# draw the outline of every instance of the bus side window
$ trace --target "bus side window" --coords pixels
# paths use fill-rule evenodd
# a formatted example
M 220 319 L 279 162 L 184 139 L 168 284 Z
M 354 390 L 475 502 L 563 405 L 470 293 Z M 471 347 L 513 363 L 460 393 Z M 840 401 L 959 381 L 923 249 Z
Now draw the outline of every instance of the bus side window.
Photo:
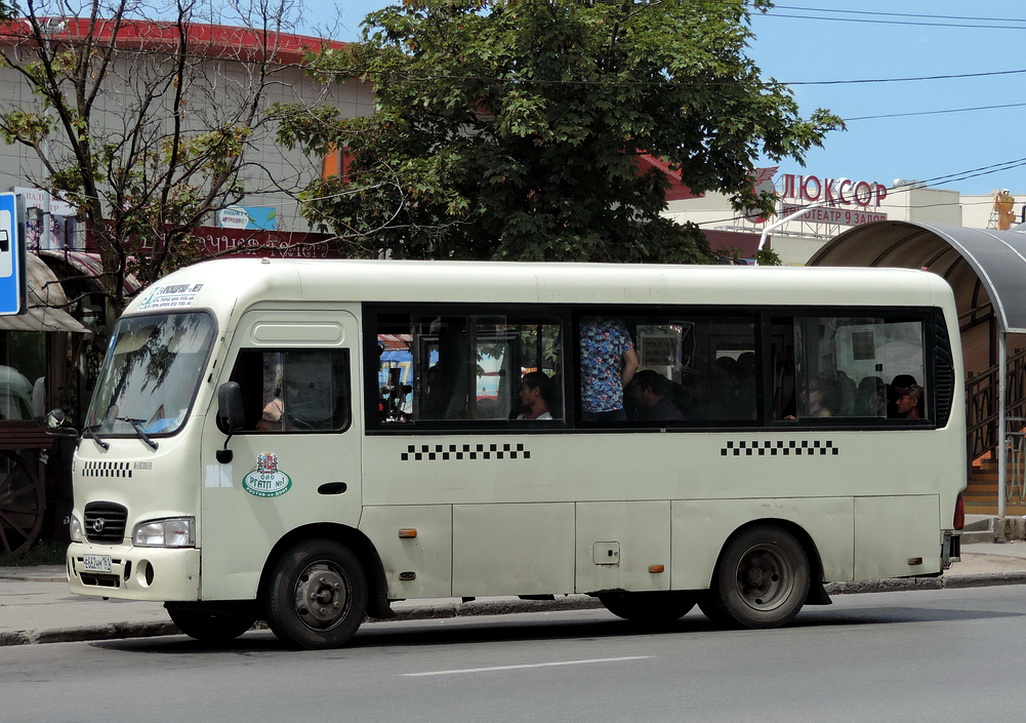
M 247 349 L 240 352 L 230 378 L 241 385 L 246 424 L 242 431 L 261 432 L 319 432 L 343 430 L 349 424 L 348 352 L 344 350 L 283 350 L 271 351 Z
M 895 407 L 896 389 L 911 389 L 917 409 L 911 418 L 925 417 L 926 397 L 918 381 L 925 378 L 925 357 L 923 321 L 905 316 L 813 316 L 772 319 L 771 344 L 774 366 L 774 419 L 810 420 L 823 417 L 868 420 L 907 417 L 907 413 L 898 414 Z M 889 396 L 890 409 L 886 408 L 885 387 Z M 793 379 L 795 392 L 790 392 Z
M 376 393 L 375 410 L 371 412 L 372 423 L 388 427 L 426 421 L 441 427 L 444 423 L 473 424 L 478 421 L 507 422 L 521 414 L 519 393 L 523 374 L 534 371 L 544 372 L 559 387 L 561 328 L 558 318 L 508 315 L 486 308 L 478 315 L 463 315 L 426 313 L 420 307 L 417 313 L 393 312 L 378 316 L 373 330 L 378 354 L 376 378 L 372 378 Z M 562 393 L 554 393 L 550 401 L 550 412 L 554 419 L 563 418 Z

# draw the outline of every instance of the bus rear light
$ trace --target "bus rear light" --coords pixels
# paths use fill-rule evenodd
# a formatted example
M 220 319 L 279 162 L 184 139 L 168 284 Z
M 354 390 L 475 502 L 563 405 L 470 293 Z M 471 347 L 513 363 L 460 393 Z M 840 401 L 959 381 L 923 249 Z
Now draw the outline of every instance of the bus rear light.
M 965 513 L 964 502 L 962 493 L 959 493 L 956 498 L 956 502 L 953 523 L 953 529 L 957 530 L 961 530 L 964 528 L 965 520 Z

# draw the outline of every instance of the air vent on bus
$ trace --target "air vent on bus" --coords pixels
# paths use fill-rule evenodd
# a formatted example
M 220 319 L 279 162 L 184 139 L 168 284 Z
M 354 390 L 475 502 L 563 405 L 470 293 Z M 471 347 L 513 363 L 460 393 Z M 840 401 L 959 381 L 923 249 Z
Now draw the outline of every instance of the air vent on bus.
M 946 425 L 951 412 L 955 388 L 955 381 L 954 368 L 950 342 L 944 317 L 942 311 L 936 310 L 933 315 L 935 359 L 935 396 L 937 407 L 936 414 L 937 424 L 940 428 Z
M 127 508 L 119 504 L 108 502 L 94 502 L 86 505 L 85 510 L 84 528 L 87 540 L 92 543 L 107 544 L 115 544 L 120 543 L 124 540 L 127 517 Z

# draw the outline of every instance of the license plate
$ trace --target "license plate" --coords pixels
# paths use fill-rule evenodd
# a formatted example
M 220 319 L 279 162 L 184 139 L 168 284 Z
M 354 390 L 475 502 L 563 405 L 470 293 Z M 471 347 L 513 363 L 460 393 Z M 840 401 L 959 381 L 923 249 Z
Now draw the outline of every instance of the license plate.
M 112 571 L 111 556 L 107 555 L 92 555 L 88 554 L 83 557 L 84 570 L 88 572 L 99 572 L 108 573 Z

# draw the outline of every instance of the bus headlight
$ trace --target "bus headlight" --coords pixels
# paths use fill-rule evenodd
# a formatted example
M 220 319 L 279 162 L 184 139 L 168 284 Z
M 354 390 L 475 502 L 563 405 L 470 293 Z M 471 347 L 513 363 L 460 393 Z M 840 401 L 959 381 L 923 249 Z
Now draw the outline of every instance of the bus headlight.
M 85 537 L 83 527 L 81 521 L 76 515 L 72 514 L 69 519 L 69 533 L 71 541 L 80 543 L 85 541 Z
M 190 517 L 171 518 L 140 523 L 133 528 L 133 545 L 141 547 L 157 547 L 180 548 L 195 547 L 195 519 Z

